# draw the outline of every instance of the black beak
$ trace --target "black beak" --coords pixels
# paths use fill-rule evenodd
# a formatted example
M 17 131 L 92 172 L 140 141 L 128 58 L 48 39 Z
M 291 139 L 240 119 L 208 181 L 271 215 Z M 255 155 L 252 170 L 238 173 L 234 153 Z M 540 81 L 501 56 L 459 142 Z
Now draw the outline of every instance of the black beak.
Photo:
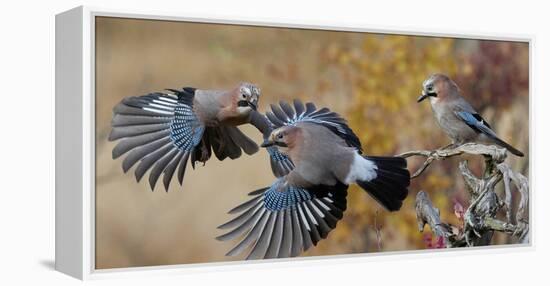
M 433 97 L 437 97 L 437 93 L 433 92 L 430 92 L 422 91 L 422 95 L 417 99 L 417 102 L 421 102 L 422 101 L 428 97 L 432 96 Z
M 417 98 L 416 102 L 420 102 L 425 99 L 429 96 L 427 92 L 423 90 L 422 93 L 422 95 L 418 97 L 418 100 Z
M 427 98 L 429 96 L 428 94 L 423 92 L 423 93 L 419 98 L 418 96 L 417 102 L 420 102 Z
M 275 145 L 275 143 L 274 142 L 267 139 L 260 145 L 260 146 L 264 148 L 269 147 Z
M 257 111 L 257 105 L 256 103 L 248 102 L 248 106 L 249 106 L 255 111 Z

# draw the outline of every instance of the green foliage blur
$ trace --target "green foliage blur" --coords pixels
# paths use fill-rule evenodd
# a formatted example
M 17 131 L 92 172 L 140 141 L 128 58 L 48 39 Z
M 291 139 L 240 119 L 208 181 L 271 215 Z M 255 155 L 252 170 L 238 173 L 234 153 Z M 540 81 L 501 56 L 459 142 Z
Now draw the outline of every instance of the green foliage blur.
M 366 153 L 372 155 L 395 155 L 409 150 L 432 149 L 446 145 L 450 142 L 435 124 L 428 102 L 416 103 L 424 79 L 434 72 L 446 73 L 457 82 L 466 97 L 491 124 L 502 138 L 523 151 L 527 157 L 507 159 L 512 167 L 526 175 L 529 171 L 529 48 L 527 43 L 326 31 L 111 18 L 98 18 L 96 25 L 96 246 L 96 268 L 106 268 L 241 260 L 223 256 L 234 244 L 217 242 L 214 237 L 222 233 L 215 228 L 229 219 L 226 211 L 244 201 L 248 192 L 271 184 L 274 178 L 270 171 L 267 153 L 263 150 L 256 155 L 220 162 L 213 160 L 195 170 L 188 169 L 183 187 L 173 183 L 168 193 L 160 189 L 150 192 L 146 179 L 137 184 L 132 173 L 123 174 L 120 160 L 110 158 L 115 143 L 107 141 L 110 125 L 112 107 L 123 98 L 169 88 L 192 86 L 205 89 L 230 88 L 242 81 L 256 82 L 261 88 L 260 111 L 266 111 L 270 103 L 297 98 L 328 107 L 344 116 L 360 138 Z M 460 224 L 453 211 L 453 204 L 469 204 L 463 182 L 456 170 L 462 157 L 443 162 L 436 162 L 420 177 L 412 181 L 409 196 L 399 212 L 388 213 L 363 191 L 355 186 L 350 187 L 347 211 L 335 230 L 317 246 L 303 255 L 308 256 L 422 249 L 428 248 L 424 234 L 419 232 L 414 211 L 414 197 L 419 190 L 427 191 L 446 222 Z M 262 138 L 253 127 L 242 126 L 242 130 L 258 143 Z M 473 170 L 479 173 L 482 166 L 481 158 L 467 157 Z M 493 244 L 515 243 L 507 237 L 496 235 Z M 409 168 L 413 173 L 422 161 L 411 158 Z

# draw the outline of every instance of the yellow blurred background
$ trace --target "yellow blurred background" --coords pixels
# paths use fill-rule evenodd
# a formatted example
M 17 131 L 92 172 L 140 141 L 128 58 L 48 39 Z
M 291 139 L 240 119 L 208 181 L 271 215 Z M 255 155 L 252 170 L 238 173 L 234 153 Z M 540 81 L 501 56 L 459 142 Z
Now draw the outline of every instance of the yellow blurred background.
M 205 89 L 228 89 L 243 81 L 255 82 L 261 87 L 260 111 L 265 112 L 270 103 L 297 98 L 328 107 L 344 116 L 360 138 L 367 155 L 393 155 L 415 149 L 432 149 L 446 145 L 449 141 L 436 125 L 428 103 L 416 104 L 422 82 L 430 73 L 439 72 L 447 74 L 457 82 L 464 94 L 502 138 L 526 153 L 525 158 L 509 157 L 508 163 L 527 177 L 529 162 L 529 47 L 528 43 L 310 30 L 97 17 L 96 25 L 96 269 L 224 261 L 244 259 L 223 256 L 235 244 L 214 240 L 222 232 L 215 228 L 230 219 L 227 211 L 245 200 L 248 192 L 271 184 L 274 179 L 265 149 L 254 155 L 220 162 L 213 158 L 206 165 L 187 169 L 183 187 L 173 181 L 169 192 L 164 192 L 160 183 L 152 193 L 146 180 L 136 183 L 132 170 L 124 174 L 121 167 L 122 159 L 112 160 L 111 151 L 117 142 L 107 142 L 113 106 L 126 96 L 134 96 L 164 89 L 190 86 Z M 308 256 L 423 249 L 429 248 L 425 235 L 418 231 L 414 209 L 414 197 L 419 190 L 427 191 L 446 222 L 460 224 L 453 212 L 453 205 L 458 202 L 466 207 L 468 198 L 456 166 L 462 157 L 436 163 L 419 178 L 412 181 L 409 196 L 400 212 L 388 213 L 356 186 L 350 187 L 347 211 L 335 230 L 316 247 L 302 254 Z M 243 125 L 242 130 L 257 142 L 261 142 L 261 135 L 252 127 Z M 468 157 L 471 168 L 479 174 L 483 165 L 480 158 Z M 509 244 L 517 242 L 504 235 L 495 235 L 492 244 Z M 409 169 L 414 172 L 421 161 L 409 159 Z

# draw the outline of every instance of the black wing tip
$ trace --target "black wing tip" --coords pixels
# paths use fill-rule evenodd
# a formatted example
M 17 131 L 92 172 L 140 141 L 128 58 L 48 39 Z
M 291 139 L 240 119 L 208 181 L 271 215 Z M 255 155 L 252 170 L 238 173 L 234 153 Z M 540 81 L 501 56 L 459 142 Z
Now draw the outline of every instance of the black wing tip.
M 114 141 L 118 138 L 116 138 L 114 133 L 113 130 L 112 128 L 108 136 L 107 140 L 110 142 Z
M 229 224 L 232 221 L 229 221 L 227 222 L 217 226 L 216 228 L 221 230 L 223 229 L 227 229 Z M 225 234 L 224 234 L 222 235 L 221 235 L 217 237 L 215 238 L 219 240 L 221 240 L 218 238 L 225 236 Z
M 156 180 L 153 180 L 151 176 L 149 176 L 149 185 L 150 187 L 152 192 L 154 192 L 156 184 Z
M 136 171 L 134 174 L 134 176 L 135 178 L 138 183 L 139 183 L 142 177 L 142 176 L 137 173 Z
M 194 95 L 195 95 L 195 93 L 197 89 L 193 87 L 184 87 L 181 89 L 189 94 Z
M 117 152 L 114 148 L 111 153 L 112 153 L 111 156 L 112 154 L 112 159 L 114 160 L 120 157 L 122 154 L 119 154 L 119 152 Z
M 265 188 L 261 188 L 248 193 L 248 196 L 256 196 L 262 194 L 268 190 L 270 188 L 268 187 L 263 187 Z
M 525 156 L 524 153 L 518 150 L 515 150 L 518 152 L 513 152 L 511 153 L 519 157 L 523 157 Z
M 271 109 L 275 116 L 268 115 L 268 119 L 275 125 L 279 125 L 273 117 L 276 117 L 285 124 L 292 122 L 295 120 L 307 120 L 307 118 L 319 120 L 318 124 L 322 125 L 329 129 L 338 136 L 345 140 L 350 147 L 354 147 L 362 154 L 362 148 L 361 143 L 358 137 L 349 126 L 345 118 L 327 107 L 317 108 L 314 103 L 308 101 L 305 105 L 305 110 L 297 110 L 304 108 L 303 104 L 298 98 L 293 100 L 294 107 L 286 101 L 281 100 L 278 105 L 271 104 Z
M 525 156 L 524 153 L 514 147 L 502 140 L 498 138 L 495 138 L 496 141 L 498 145 L 500 145 L 505 148 L 511 153 L 519 157 L 523 157 Z
M 197 89 L 192 87 L 183 87 L 181 90 L 169 88 L 165 88 L 165 90 L 172 92 L 178 99 L 179 101 L 183 101 L 188 104 L 191 104 L 190 100 L 191 101 L 195 95 Z
M 166 182 L 163 182 L 164 187 L 165 191 L 165 192 L 169 192 L 170 182 L 170 181 Z
M 163 90 L 169 91 L 175 94 L 177 94 L 181 92 L 180 90 L 170 88 L 166 88 Z
M 512 154 L 519 157 L 524 157 L 525 155 L 524 153 L 513 147 L 509 145 L 504 147 Z
M 222 235 L 221 235 L 214 238 L 218 241 L 222 241 L 220 242 L 227 241 L 222 237 L 226 234 Z M 219 225 L 217 228 L 220 229 Z

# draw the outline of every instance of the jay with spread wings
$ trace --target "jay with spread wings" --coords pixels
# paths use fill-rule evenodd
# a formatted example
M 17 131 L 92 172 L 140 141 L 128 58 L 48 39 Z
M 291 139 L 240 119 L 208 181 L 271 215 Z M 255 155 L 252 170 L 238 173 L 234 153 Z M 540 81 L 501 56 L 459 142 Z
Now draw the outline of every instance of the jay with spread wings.
M 167 191 L 176 171 L 180 185 L 182 185 L 188 160 L 195 167 L 196 162 L 206 163 L 213 153 L 220 162 L 226 158 L 237 159 L 243 152 L 249 155 L 256 153 L 259 149 L 257 144 L 240 131 L 237 126 L 250 123 L 266 136 L 270 135 L 271 127 L 265 116 L 256 111 L 261 91 L 255 84 L 243 83 L 231 90 L 202 90 L 188 87 L 181 90 L 172 90 L 125 98 L 113 108 L 112 130 L 109 136 L 110 141 L 119 141 L 112 151 L 113 160 L 127 153 L 122 163 L 123 171 L 126 172 L 137 164 L 134 174 L 138 183 L 149 170 L 149 183 L 152 190 L 163 173 L 163 185 Z M 278 175 L 287 173 L 293 166 L 275 148 L 268 148 L 272 158 L 273 172 Z
M 235 247 L 226 254 L 231 256 L 238 255 L 250 248 L 247 259 L 280 258 L 297 256 L 325 238 L 343 216 L 347 203 L 347 189 L 350 184 L 357 184 L 389 211 L 398 211 L 408 193 L 410 176 L 405 159 L 397 157 L 383 157 L 367 156 L 363 154 L 359 140 L 343 118 L 326 108 L 317 109 L 312 102 L 305 105 L 295 99 L 293 106 L 282 101 L 279 106 L 272 105 L 272 111 L 266 114 L 273 130 L 261 146 L 271 148 L 275 146 L 281 157 L 274 160 L 272 155 L 272 164 L 289 166 L 290 171 L 279 174 L 278 178 L 269 186 L 250 193 L 251 199 L 228 212 L 238 216 L 218 228 L 230 231 L 216 238 L 223 241 L 241 238 Z
M 270 157 L 272 171 L 276 178 L 272 185 L 250 193 L 253 198 L 229 211 L 238 216 L 218 228 L 230 230 L 216 239 L 224 241 L 239 237 L 243 238 L 227 255 L 237 255 L 250 247 L 248 258 L 268 258 L 297 256 L 325 238 L 343 216 L 347 206 L 347 189 L 350 184 L 357 184 L 389 211 L 398 211 L 408 193 L 410 178 L 404 158 L 365 156 L 360 141 L 341 116 L 326 108 L 317 109 L 313 103 L 304 104 L 298 100 L 293 101 L 293 106 L 285 102 L 271 106 L 271 111 L 264 115 L 256 111 L 260 92 L 254 84 L 243 83 L 229 91 L 202 90 L 190 88 L 123 99 L 113 110 L 112 129 L 108 140 L 119 140 L 112 153 L 114 159 L 127 154 L 122 163 L 124 173 L 136 164 L 135 175 L 138 182 L 149 171 L 149 182 L 152 190 L 162 173 L 166 191 L 177 168 L 178 181 L 182 184 L 188 160 L 194 168 L 196 162 L 207 162 L 213 153 L 219 160 L 240 158 L 242 151 L 249 155 L 256 153 L 259 148 L 254 142 L 240 131 L 237 126 L 244 124 L 253 124 L 263 135 L 264 141 L 262 147 L 266 148 Z

